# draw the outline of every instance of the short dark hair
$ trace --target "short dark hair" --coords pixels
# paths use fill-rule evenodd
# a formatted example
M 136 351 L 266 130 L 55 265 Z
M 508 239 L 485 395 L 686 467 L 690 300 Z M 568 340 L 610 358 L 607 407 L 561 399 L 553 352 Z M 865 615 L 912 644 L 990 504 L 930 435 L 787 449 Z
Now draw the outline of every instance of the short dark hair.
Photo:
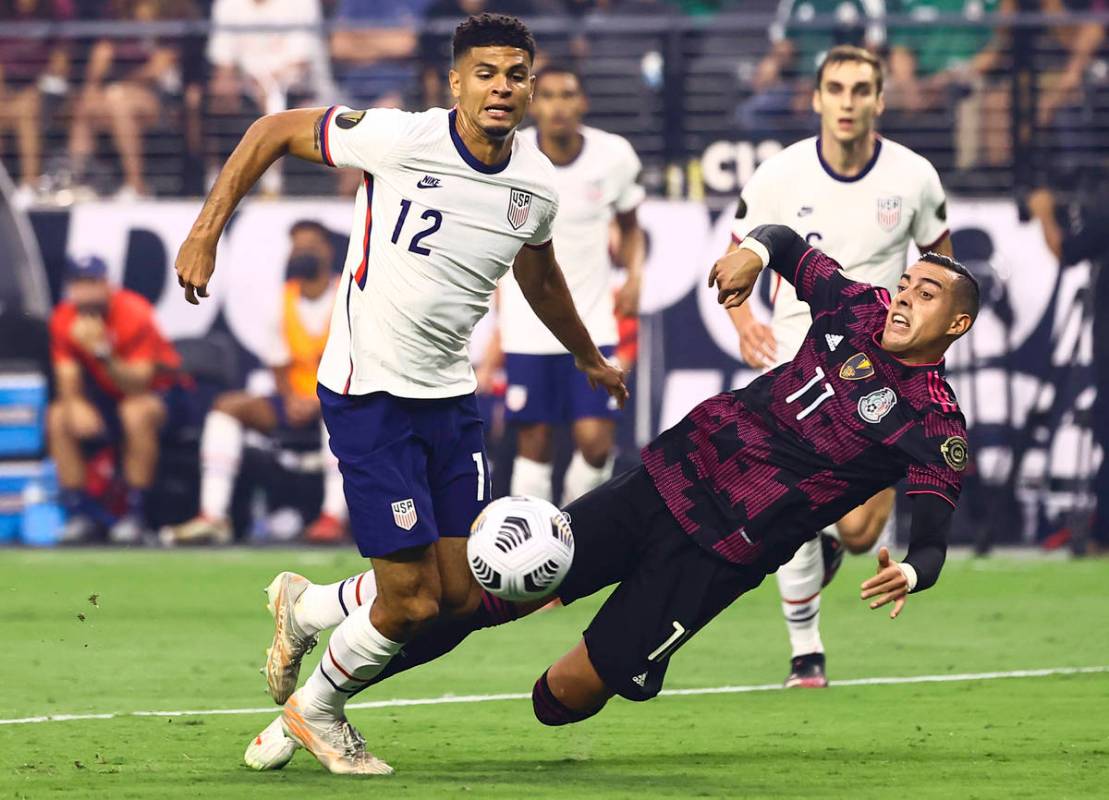
M 584 82 L 580 73 L 578 70 L 568 65 L 556 63 L 548 63 L 535 72 L 535 85 L 538 86 L 543 77 L 550 75 L 570 75 L 576 80 L 580 89 L 584 92 Z
M 837 45 L 829 50 L 824 56 L 818 68 L 816 76 L 816 89 L 820 88 L 824 71 L 827 66 L 840 63 L 857 62 L 868 64 L 872 67 L 876 77 L 876 84 L 877 92 L 881 94 L 883 87 L 883 71 L 880 59 L 869 51 L 863 48 L 851 45 Z
M 482 13 L 468 18 L 457 26 L 453 38 L 453 58 L 457 60 L 474 47 L 493 46 L 515 47 L 527 51 L 530 60 L 534 61 L 536 50 L 535 40 L 527 26 L 517 17 L 499 14 Z
M 290 236 L 302 231 L 313 231 L 325 239 L 330 242 L 332 237 L 331 231 L 324 225 L 318 221 L 307 219 L 302 219 L 295 222 L 289 230 Z
M 941 266 L 955 273 L 959 276 L 954 285 L 956 306 L 960 313 L 966 313 L 971 317 L 972 321 L 976 319 L 980 308 L 980 289 L 979 282 L 969 270 L 961 263 L 950 257 L 933 252 L 926 252 L 918 259 L 922 262 Z

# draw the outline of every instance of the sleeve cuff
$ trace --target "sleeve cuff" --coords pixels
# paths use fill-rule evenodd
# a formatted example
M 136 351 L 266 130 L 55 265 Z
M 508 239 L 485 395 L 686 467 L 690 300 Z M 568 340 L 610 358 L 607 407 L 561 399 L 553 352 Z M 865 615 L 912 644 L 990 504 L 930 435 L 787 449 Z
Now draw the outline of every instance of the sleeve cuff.
M 898 562 L 897 565 L 900 570 L 905 577 L 908 584 L 908 589 L 911 593 L 916 587 L 918 580 L 917 572 L 913 566 L 906 562 Z
M 763 268 L 767 266 L 770 260 L 770 255 L 767 247 L 757 240 L 752 237 L 748 236 L 739 244 L 739 249 L 747 249 L 756 254 L 761 259 Z

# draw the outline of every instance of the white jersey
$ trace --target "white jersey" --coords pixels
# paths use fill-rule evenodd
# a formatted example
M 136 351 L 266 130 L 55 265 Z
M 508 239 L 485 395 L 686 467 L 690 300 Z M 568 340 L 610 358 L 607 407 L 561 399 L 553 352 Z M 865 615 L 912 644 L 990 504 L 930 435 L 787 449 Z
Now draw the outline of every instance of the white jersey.
M 795 143 L 761 164 L 743 189 L 732 232 L 737 241 L 757 226 L 774 223 L 788 225 L 841 264 L 849 278 L 894 290 L 905 269 L 910 239 L 923 249 L 936 245 L 947 233 L 945 196 L 936 170 L 926 159 L 894 141 L 878 138 L 871 162 L 854 178 L 839 177 L 821 157 L 817 136 Z M 772 325 L 780 363 L 792 359 L 812 321 L 808 305 L 797 298 L 794 288 L 775 274 L 772 295 L 774 308 Z
M 383 108 L 363 112 L 335 106 L 326 112 L 319 137 L 324 160 L 331 165 L 363 169 L 363 182 L 356 195 L 352 233 L 328 339 L 318 374 L 319 382 L 336 393 L 363 394 L 380 391 L 408 399 L 458 396 L 474 391 L 476 383 L 466 350 L 473 327 L 488 310 L 494 289 L 524 245 L 547 245 L 558 204 L 553 169 L 548 159 L 528 140 L 515 136 L 510 157 L 499 165 L 485 165 L 469 152 L 454 128 L 454 112 L 436 108 L 418 114 Z
M 555 167 L 555 184 L 561 201 L 560 210 L 553 229 L 555 252 L 577 310 L 597 346 L 614 345 L 618 342 L 609 252 L 610 224 L 615 214 L 632 210 L 642 202 L 646 192 L 636 181 L 642 166 L 631 145 L 623 137 L 590 127 L 582 127 L 583 145 L 579 155 L 569 164 Z M 567 351 L 531 310 L 511 272 L 501 282 L 498 311 L 502 349 L 506 352 L 528 354 L 559 354 Z M 537 146 L 537 131 L 530 127 L 519 135 Z

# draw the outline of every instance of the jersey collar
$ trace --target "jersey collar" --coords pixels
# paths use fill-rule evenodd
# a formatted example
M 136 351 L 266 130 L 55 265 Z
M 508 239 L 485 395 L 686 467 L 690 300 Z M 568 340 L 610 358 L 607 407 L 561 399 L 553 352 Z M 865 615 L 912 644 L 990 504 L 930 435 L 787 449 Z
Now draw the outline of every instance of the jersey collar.
M 449 113 L 449 130 L 452 142 L 460 157 L 474 170 L 484 174 L 497 174 L 503 171 L 509 164 L 511 157 L 511 153 L 501 162 L 490 165 L 483 162 L 471 153 L 458 133 L 456 125 L 457 109 L 452 109 Z
M 838 173 L 827 163 L 823 157 L 821 147 L 821 138 L 818 134 L 815 141 L 816 151 L 817 157 L 821 166 L 828 176 L 839 182 L 852 183 L 859 181 L 865 177 L 874 167 L 879 157 L 882 147 L 882 137 L 875 136 L 875 144 L 874 151 L 871 158 L 861 171 L 856 176 L 845 176 Z
M 885 359 L 900 366 L 902 368 L 908 370 L 933 370 L 937 372 L 942 376 L 945 372 L 945 358 L 941 357 L 938 361 L 921 364 L 909 364 L 883 348 L 881 344 L 881 331 L 875 331 L 871 337 L 880 355 Z

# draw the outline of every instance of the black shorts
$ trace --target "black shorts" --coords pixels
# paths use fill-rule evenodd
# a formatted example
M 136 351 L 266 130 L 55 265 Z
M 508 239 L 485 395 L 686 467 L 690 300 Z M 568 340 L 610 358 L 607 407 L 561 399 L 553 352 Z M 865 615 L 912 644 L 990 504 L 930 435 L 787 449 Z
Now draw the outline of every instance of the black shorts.
M 651 700 L 660 691 L 671 655 L 740 595 L 758 586 L 769 571 L 761 564 L 735 565 L 705 551 L 683 532 L 665 505 L 644 468 L 638 466 L 566 506 L 575 540 L 575 561 L 557 593 L 565 605 L 614 583 L 619 583 L 583 634 L 591 662 L 609 688 L 631 701 Z

